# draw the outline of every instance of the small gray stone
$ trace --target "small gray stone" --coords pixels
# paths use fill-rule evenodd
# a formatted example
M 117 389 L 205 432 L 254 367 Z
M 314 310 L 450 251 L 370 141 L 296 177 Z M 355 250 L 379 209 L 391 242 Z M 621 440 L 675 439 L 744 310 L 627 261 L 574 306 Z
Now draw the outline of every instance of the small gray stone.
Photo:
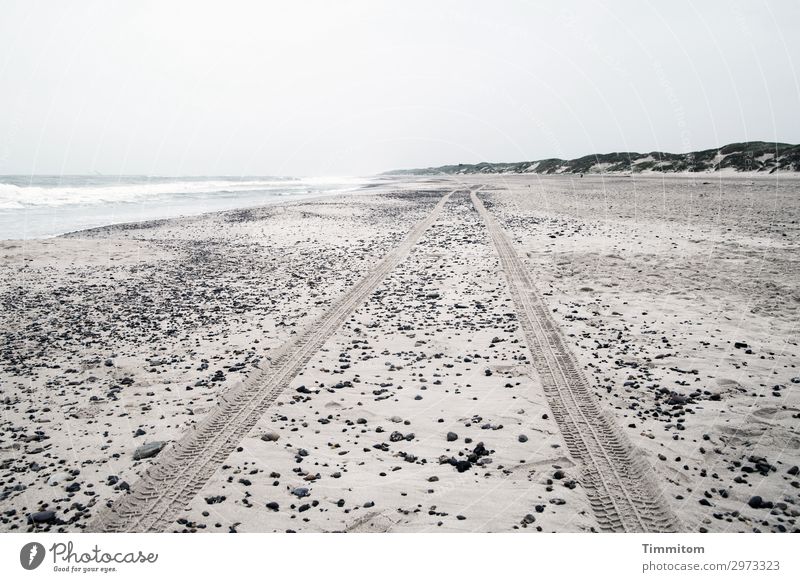
M 33 513 L 28 516 L 28 523 L 46 523 L 51 522 L 55 520 L 55 511 L 41 511 Z
M 277 432 L 270 430 L 264 433 L 260 437 L 262 441 L 269 442 L 273 442 L 279 440 L 280 436 Z
M 69 474 L 64 472 L 60 472 L 58 473 L 54 473 L 47 481 L 48 485 L 56 485 L 64 481 L 69 478 Z
M 305 487 L 297 487 L 292 490 L 292 494 L 300 498 L 306 497 L 310 494 L 309 489 Z
M 150 458 L 155 456 L 168 444 L 164 441 L 154 441 L 140 446 L 134 451 L 133 456 L 134 460 L 140 460 Z

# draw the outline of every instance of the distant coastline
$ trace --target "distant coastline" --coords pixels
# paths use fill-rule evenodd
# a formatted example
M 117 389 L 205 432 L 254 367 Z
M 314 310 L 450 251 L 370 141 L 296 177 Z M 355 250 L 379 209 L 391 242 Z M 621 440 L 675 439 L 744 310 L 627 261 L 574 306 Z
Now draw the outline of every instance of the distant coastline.
M 757 173 L 800 172 L 800 145 L 755 141 L 730 144 L 717 148 L 679 154 L 655 151 L 647 153 L 629 152 L 616 152 L 600 154 L 592 154 L 569 160 L 554 158 L 540 160 L 505 163 L 482 162 L 475 164 L 458 164 L 424 168 L 389 171 L 385 175 L 498 174 L 595 174 L 713 172 L 723 171 Z

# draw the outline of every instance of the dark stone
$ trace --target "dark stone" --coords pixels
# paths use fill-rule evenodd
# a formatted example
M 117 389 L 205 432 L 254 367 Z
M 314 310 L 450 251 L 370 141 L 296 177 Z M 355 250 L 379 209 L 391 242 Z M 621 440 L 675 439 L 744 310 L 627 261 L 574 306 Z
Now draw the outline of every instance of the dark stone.
M 448 432 L 446 436 L 446 439 L 448 442 L 452 442 L 458 439 L 458 435 L 456 433 L 452 432 Z
M 685 404 L 690 400 L 686 396 L 673 392 L 667 401 L 667 404 L 672 405 L 681 405 Z
M 464 460 L 460 460 L 456 461 L 455 466 L 458 472 L 462 473 L 470 469 L 471 465 L 472 464 L 468 461 Z
M 54 521 L 56 516 L 54 511 L 42 511 L 33 513 L 28 516 L 28 523 L 50 523 Z
M 490 453 L 485 447 L 483 442 L 479 442 L 473 450 L 473 454 L 478 458 L 490 455 Z

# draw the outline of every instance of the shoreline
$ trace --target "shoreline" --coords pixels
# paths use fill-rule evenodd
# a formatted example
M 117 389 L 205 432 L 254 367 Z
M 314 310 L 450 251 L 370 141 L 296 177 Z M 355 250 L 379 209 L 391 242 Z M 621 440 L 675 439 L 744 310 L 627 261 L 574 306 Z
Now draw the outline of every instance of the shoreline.
M 73 237 L 82 233 L 90 233 L 107 229 L 168 221 L 182 221 L 205 216 L 235 212 L 240 210 L 287 205 L 297 202 L 312 202 L 327 198 L 372 193 L 374 188 L 390 188 L 392 184 L 411 181 L 425 183 L 435 179 L 443 179 L 447 182 L 464 182 L 479 181 L 483 178 L 490 179 L 504 179 L 529 178 L 533 181 L 568 179 L 584 180 L 598 179 L 613 180 L 621 178 L 644 178 L 665 181 L 672 179 L 680 180 L 708 176 L 718 177 L 720 182 L 727 180 L 756 180 L 773 181 L 776 176 L 757 172 L 736 172 L 728 173 L 717 172 L 699 173 L 660 173 L 654 172 L 629 174 L 619 173 L 588 173 L 582 178 L 577 174 L 566 173 L 555 174 L 515 173 L 487 174 L 441 174 L 437 175 L 425 174 L 385 174 L 386 182 L 367 183 L 352 190 L 330 194 L 312 195 L 308 197 L 300 195 L 289 200 L 276 200 L 253 205 L 247 204 L 226 209 L 203 211 L 196 214 L 186 214 L 141 220 L 135 220 L 111 223 L 69 231 L 42 237 L 0 239 L 0 242 L 47 240 L 56 238 Z M 800 180 L 800 172 L 787 172 L 778 172 L 781 178 L 792 180 Z
M 285 188 L 276 182 L 261 183 L 249 181 L 236 183 L 220 182 L 187 178 L 174 178 L 167 184 L 142 182 L 143 177 L 132 177 L 130 183 L 103 183 L 99 185 L 86 185 L 74 176 L 63 177 L 66 183 L 57 185 L 49 183 L 46 176 L 37 176 L 40 183 L 25 187 L 3 184 L 11 188 L 11 194 L 5 193 L 1 196 L 4 208 L 0 210 L 0 227 L 3 240 L 21 240 L 53 237 L 98 227 L 151 220 L 196 216 L 207 213 L 277 204 L 295 200 L 305 200 L 351 193 L 371 183 L 359 178 L 342 178 L 336 183 L 302 180 L 285 182 Z M 18 199 L 29 195 L 39 203 L 22 204 Z M 85 201 L 80 204 L 65 203 L 65 197 L 75 197 Z M 178 189 L 173 194 L 165 193 L 172 187 Z M 53 198 L 44 204 L 41 198 Z
M 352 195 L 358 190 L 350 192 L 341 192 L 333 194 L 311 196 L 307 198 L 303 197 L 295 197 L 291 200 L 280 200 L 252 205 L 238 206 L 230 209 L 205 211 L 197 214 L 185 214 L 174 216 L 137 221 L 111 223 L 63 233 L 37 239 L 0 239 L 1 240 L 37 240 L 70 237 L 74 238 L 82 233 L 89 234 L 98 234 L 106 230 L 147 227 L 162 225 L 169 221 L 175 221 L 179 222 L 194 219 L 202 219 L 217 215 L 224 215 L 230 213 L 234 213 L 244 210 L 254 210 L 278 206 L 288 206 L 295 203 L 316 202 L 326 199 Z

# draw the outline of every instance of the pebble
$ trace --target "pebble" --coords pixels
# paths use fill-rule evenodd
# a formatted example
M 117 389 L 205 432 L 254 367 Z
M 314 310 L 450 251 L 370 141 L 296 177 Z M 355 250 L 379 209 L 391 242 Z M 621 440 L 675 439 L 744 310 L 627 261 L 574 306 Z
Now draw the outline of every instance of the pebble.
M 28 516 L 28 521 L 35 524 L 42 523 L 48 523 L 54 521 L 56 516 L 55 512 L 49 510 L 47 511 L 42 511 L 33 513 Z
M 49 477 L 48 482 L 47 480 L 48 485 L 56 485 L 70 477 L 69 473 L 60 472 L 54 474 Z
M 134 451 L 133 456 L 134 460 L 140 460 L 150 458 L 156 456 L 166 445 L 166 441 L 155 441 L 140 446 Z
M 275 431 L 270 430 L 261 435 L 261 440 L 267 442 L 272 442 L 276 441 L 280 439 L 280 435 Z

